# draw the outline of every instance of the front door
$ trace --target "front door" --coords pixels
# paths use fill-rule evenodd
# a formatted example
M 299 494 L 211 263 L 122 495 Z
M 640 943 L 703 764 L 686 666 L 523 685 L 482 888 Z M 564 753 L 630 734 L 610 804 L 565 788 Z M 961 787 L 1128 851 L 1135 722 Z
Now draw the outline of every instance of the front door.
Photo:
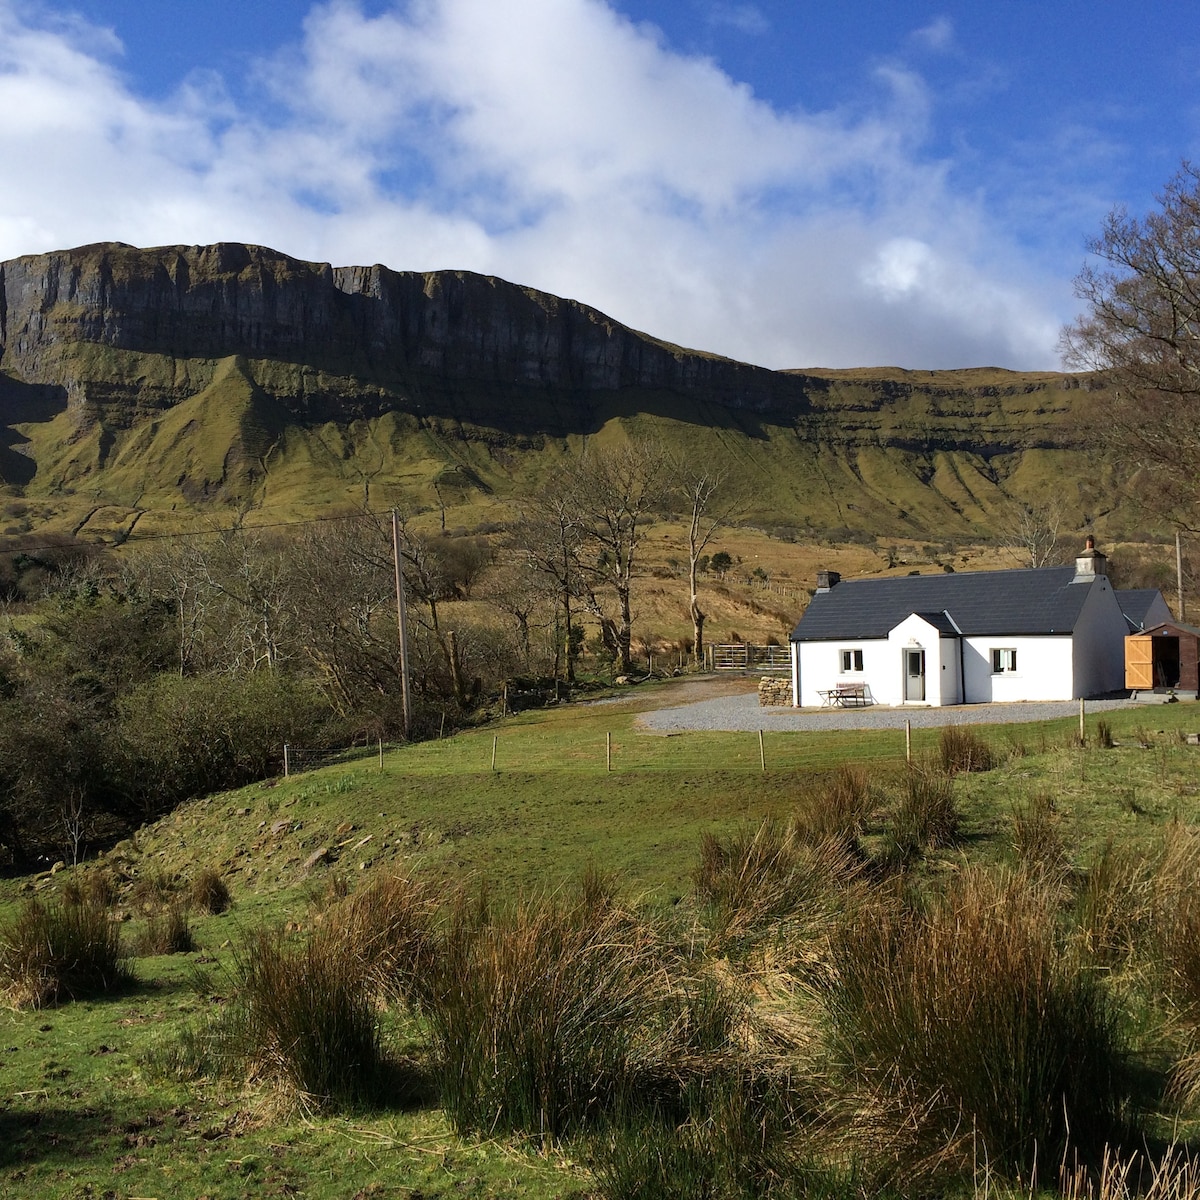
M 926 696 L 925 685 L 925 651 L 921 649 L 907 649 L 903 651 L 905 662 L 905 686 L 904 697 L 906 701 L 924 701 Z

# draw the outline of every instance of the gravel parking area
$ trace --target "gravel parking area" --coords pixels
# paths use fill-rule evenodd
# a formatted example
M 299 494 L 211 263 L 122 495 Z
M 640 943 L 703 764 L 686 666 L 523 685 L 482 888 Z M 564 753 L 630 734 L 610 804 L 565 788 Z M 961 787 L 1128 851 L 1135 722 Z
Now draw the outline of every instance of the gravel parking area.
M 651 732 L 714 731 L 740 732 L 769 731 L 809 731 L 902 728 L 907 720 L 915 727 L 939 727 L 951 724 L 971 724 L 1028 722 L 1078 715 L 1078 701 L 989 704 L 931 708 L 873 706 L 868 708 L 822 710 L 760 707 L 756 692 L 738 695 L 730 695 L 643 713 L 638 718 L 639 726 Z M 1134 706 L 1129 699 L 1086 701 L 1087 714 Z

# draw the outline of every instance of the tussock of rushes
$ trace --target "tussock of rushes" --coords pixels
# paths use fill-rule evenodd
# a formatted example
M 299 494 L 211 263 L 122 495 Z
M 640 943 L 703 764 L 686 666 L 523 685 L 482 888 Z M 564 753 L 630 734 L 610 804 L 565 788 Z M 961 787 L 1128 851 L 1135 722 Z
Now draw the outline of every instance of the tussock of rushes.
M 943 770 L 949 774 L 977 771 L 990 771 L 994 765 L 995 757 L 990 745 L 980 737 L 973 727 L 961 725 L 951 725 L 942 728 L 939 739 L 939 756 Z
M 1060 829 L 1060 824 L 1053 798 L 1044 794 L 1039 794 L 1015 805 L 1012 816 L 1012 852 L 1018 867 L 1050 880 L 1063 881 L 1070 870 L 1070 863 Z
M 889 838 L 893 853 L 902 860 L 909 860 L 928 850 L 949 847 L 957 841 L 961 820 L 955 797 L 952 777 L 929 767 L 914 764 L 909 769 L 899 803 L 892 816 Z
M 1174 1092 L 1187 1104 L 1200 1103 L 1200 835 L 1180 825 L 1173 825 L 1169 832 L 1153 883 L 1157 946 L 1162 986 L 1172 1010 L 1172 1026 L 1181 1044 L 1173 1081 Z
M 171 904 L 166 910 L 148 917 L 146 925 L 136 942 L 137 952 L 144 956 L 150 956 L 191 953 L 196 947 L 186 907 Z
M 191 880 L 190 897 L 192 905 L 200 912 L 215 915 L 223 913 L 230 907 L 231 897 L 228 886 L 219 873 L 211 869 L 203 869 Z
M 812 928 L 827 923 L 833 910 L 862 869 L 860 863 L 839 838 L 814 845 L 793 826 L 769 818 L 753 830 L 745 830 L 724 841 L 708 833 L 702 840 L 700 861 L 693 878 L 698 896 L 709 905 L 717 948 L 733 946 L 775 932 L 781 923 Z
M 519 1130 L 539 1138 L 562 1136 L 613 1110 L 627 1088 L 633 1053 L 655 1017 L 663 988 L 660 947 L 652 931 L 621 907 L 602 897 L 597 903 L 558 897 L 523 901 L 512 913 L 479 921 L 463 911 L 453 919 L 432 985 L 421 1001 L 432 1034 L 443 1105 L 459 1131 Z
M 1141 852 L 1117 845 L 1110 837 L 1086 875 L 1077 900 L 1076 917 L 1083 945 L 1096 961 L 1106 966 L 1116 966 L 1129 960 L 1151 937 L 1153 926 L 1153 885 L 1151 865 Z
M 306 1108 L 349 1107 L 372 1098 L 380 1083 L 383 1062 L 378 1016 L 369 981 L 360 958 L 348 951 L 345 941 L 319 930 L 301 944 L 286 942 L 277 931 L 263 930 L 249 936 L 239 954 L 236 994 L 228 1019 L 215 1038 L 220 1059 L 244 1065 L 248 1077 L 276 1087 L 280 1099 Z
M 816 790 L 802 800 L 793 816 L 792 825 L 794 836 L 812 845 L 821 845 L 838 841 L 848 850 L 861 854 L 858 839 L 879 805 L 879 798 L 865 769 L 843 764 Z
M 1138 1154 L 1125 1158 L 1110 1150 L 1106 1150 L 1099 1174 L 1079 1167 L 1063 1171 L 1059 1189 L 1064 1200 L 1200 1200 L 1200 1163 L 1173 1146 L 1161 1158 L 1153 1160 Z
M 357 957 L 379 995 L 411 1001 L 415 998 L 434 963 L 437 951 L 436 921 L 439 896 L 435 886 L 400 875 L 384 876 L 345 899 L 325 914 L 325 936 L 341 940 L 348 956 Z
M 845 1068 L 848 1094 L 859 1097 L 849 1116 L 853 1138 L 885 1178 L 969 1174 L 972 1163 L 983 1157 L 1001 1174 L 1028 1178 L 1038 1163 L 1061 1161 L 1069 1146 L 1089 1158 L 1112 1137 L 1121 1137 L 1130 1103 L 1115 1007 L 1098 980 L 1060 943 L 1053 890 L 1026 875 L 968 869 L 952 885 L 948 893 L 923 917 L 894 904 L 864 911 L 846 922 L 833 943 L 833 980 L 827 999 L 833 1039 Z
M 118 927 L 110 920 L 107 908 L 92 904 L 45 905 L 31 900 L 0 935 L 0 978 L 7 1001 L 16 1008 L 38 1008 L 122 989 L 133 981 L 122 952 Z

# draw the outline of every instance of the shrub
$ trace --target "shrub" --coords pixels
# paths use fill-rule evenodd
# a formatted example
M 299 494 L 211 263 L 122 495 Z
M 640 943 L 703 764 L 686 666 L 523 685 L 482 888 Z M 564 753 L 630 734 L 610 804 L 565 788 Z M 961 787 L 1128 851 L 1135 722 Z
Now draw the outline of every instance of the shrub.
M 979 1160 L 1003 1174 L 1029 1180 L 1040 1163 L 1058 1163 L 1069 1150 L 1092 1162 L 1108 1139 L 1122 1135 L 1131 1102 L 1116 1011 L 1098 978 L 1064 948 L 1055 923 L 1054 898 L 1042 884 L 1021 874 L 973 871 L 965 871 L 924 917 L 896 905 L 878 907 L 846 922 L 835 940 L 827 1013 L 850 1090 L 859 1097 L 854 1126 L 864 1148 L 885 1175 L 965 1173 Z
M 0 935 L 0 974 L 9 1003 L 18 1008 L 38 1008 L 118 990 L 133 982 L 120 945 L 119 931 L 104 907 L 89 903 L 52 905 L 31 901 Z
M 517 1130 L 540 1138 L 566 1135 L 613 1111 L 627 1089 L 634 1047 L 643 1040 L 657 1006 L 659 958 L 654 934 L 619 905 L 558 898 L 525 899 L 506 917 L 480 916 L 463 909 L 454 916 L 437 968 L 421 999 L 432 1036 L 443 1105 L 458 1131 Z
M 221 914 L 228 910 L 231 902 L 229 887 L 219 873 L 212 869 L 203 869 L 193 878 L 190 890 L 191 903 L 201 912 L 213 915 Z
M 144 956 L 168 955 L 192 952 L 196 947 L 186 908 L 173 904 L 161 912 L 151 915 L 136 942 L 137 953 Z
M 939 755 L 943 770 L 949 774 L 964 772 L 991 770 L 994 765 L 994 754 L 989 744 L 970 726 L 952 725 L 942 728 L 939 739 Z

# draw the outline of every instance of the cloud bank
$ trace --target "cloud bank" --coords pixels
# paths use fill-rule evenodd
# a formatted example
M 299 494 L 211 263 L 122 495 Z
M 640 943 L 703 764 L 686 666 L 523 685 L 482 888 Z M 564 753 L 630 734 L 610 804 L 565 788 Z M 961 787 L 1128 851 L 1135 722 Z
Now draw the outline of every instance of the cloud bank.
M 297 256 L 341 264 L 382 262 L 397 269 L 469 268 L 585 301 L 632 326 L 679 343 L 775 367 L 880 365 L 1054 367 L 1058 326 L 1069 313 L 1069 285 L 1045 275 L 973 197 L 954 194 L 946 165 L 925 154 L 931 99 L 922 78 L 898 64 L 878 67 L 854 111 L 779 111 L 706 59 L 677 53 L 654 28 L 633 24 L 600 0 L 411 0 L 372 17 L 347 0 L 311 8 L 299 42 L 262 61 L 239 101 L 218 77 L 189 77 L 167 104 L 140 99 L 124 75 L 114 34 L 66 19 L 33 18 L 17 0 L 0 0 L 0 154 L 9 167 L 0 178 L 0 258 L 103 240 L 149 245 L 239 240 L 266 244 Z M 718 6 L 752 26 L 753 5 Z

